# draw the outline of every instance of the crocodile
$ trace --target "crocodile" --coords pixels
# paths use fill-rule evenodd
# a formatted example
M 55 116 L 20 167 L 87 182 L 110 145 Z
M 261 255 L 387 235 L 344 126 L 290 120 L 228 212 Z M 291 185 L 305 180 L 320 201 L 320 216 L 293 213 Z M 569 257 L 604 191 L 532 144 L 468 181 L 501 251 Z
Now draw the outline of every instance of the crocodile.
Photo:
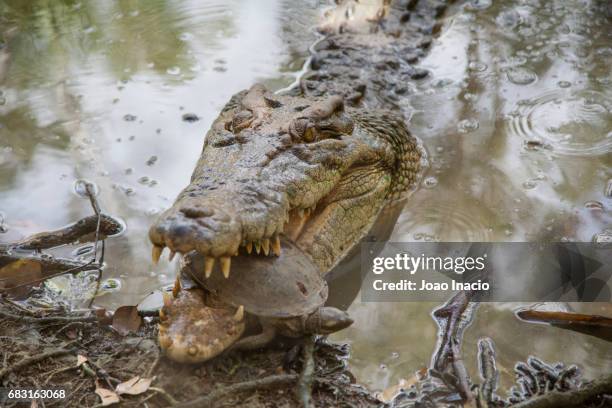
M 159 216 L 149 230 L 153 260 L 157 263 L 166 247 L 171 255 L 196 253 L 204 259 L 202 275 L 207 279 L 215 272 L 230 277 L 232 260 L 236 256 L 280 256 L 282 238 L 291 241 L 325 277 L 343 265 L 358 258 L 360 243 L 382 223 L 392 228 L 402 204 L 418 184 L 424 165 L 424 150 L 407 128 L 405 109 L 398 109 L 399 98 L 413 82 L 428 74 L 413 66 L 430 45 L 446 2 L 413 1 L 384 1 L 375 18 L 366 21 L 367 30 L 347 24 L 329 28 L 326 37 L 315 46 L 309 69 L 298 86 L 283 93 L 273 93 L 259 83 L 234 95 L 221 111 L 206 135 L 203 149 L 188 186 L 179 194 L 173 205 Z M 182 310 L 199 310 L 200 317 L 214 320 L 219 329 L 238 312 L 221 306 L 217 315 L 201 303 L 195 307 L 173 307 L 172 311 L 180 316 Z M 167 333 L 174 322 L 181 320 L 180 330 L 188 330 L 191 339 L 210 338 L 205 325 L 185 325 L 196 318 L 187 314 L 165 321 L 159 326 Z M 227 345 L 237 340 L 236 323 L 231 323 L 233 336 Z M 381 216 L 389 208 L 394 208 L 392 217 Z

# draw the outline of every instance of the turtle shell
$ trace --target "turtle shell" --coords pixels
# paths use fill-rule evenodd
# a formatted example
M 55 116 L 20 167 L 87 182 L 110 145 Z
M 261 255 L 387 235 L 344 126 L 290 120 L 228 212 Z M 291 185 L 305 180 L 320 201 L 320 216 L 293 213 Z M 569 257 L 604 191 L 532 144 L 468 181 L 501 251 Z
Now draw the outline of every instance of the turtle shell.
M 183 262 L 182 271 L 220 299 L 236 307 L 243 305 L 246 311 L 255 315 L 267 317 L 293 317 L 311 313 L 324 304 L 328 296 L 327 284 L 309 258 L 295 245 L 291 241 L 284 239 L 281 243 L 282 252 L 280 256 L 248 255 L 232 256 L 230 276 L 226 280 L 217 266 L 209 278 L 204 277 L 204 256 L 193 252 L 186 255 Z

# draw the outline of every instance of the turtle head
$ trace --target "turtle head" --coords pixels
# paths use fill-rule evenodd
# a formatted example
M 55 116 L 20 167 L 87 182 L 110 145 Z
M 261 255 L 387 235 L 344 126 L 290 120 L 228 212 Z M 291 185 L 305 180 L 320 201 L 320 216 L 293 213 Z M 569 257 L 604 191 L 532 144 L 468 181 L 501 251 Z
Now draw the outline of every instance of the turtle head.
M 354 322 L 347 312 L 333 307 L 321 307 L 311 314 L 307 316 L 305 323 L 305 328 L 307 332 L 318 334 L 330 334 L 339 331 L 348 327 Z
M 244 308 L 222 307 L 211 307 L 206 304 L 205 293 L 199 289 L 188 289 L 180 290 L 180 285 L 176 285 L 172 295 L 164 292 L 164 305 L 160 311 L 160 318 L 158 339 L 162 351 L 172 360 L 184 363 L 200 363 L 215 357 L 227 349 L 240 338 L 245 329 L 245 323 Z

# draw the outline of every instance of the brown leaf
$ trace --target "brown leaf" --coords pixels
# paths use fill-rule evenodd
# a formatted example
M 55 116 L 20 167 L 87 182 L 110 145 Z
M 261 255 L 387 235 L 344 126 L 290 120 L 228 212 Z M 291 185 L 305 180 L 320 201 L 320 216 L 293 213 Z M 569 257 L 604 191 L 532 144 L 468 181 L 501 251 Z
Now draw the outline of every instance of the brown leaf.
M 95 309 L 94 312 L 99 324 L 104 326 L 111 325 L 113 320 L 113 318 L 112 314 L 108 312 L 105 308 L 98 308 L 100 309 Z
M 112 327 L 120 334 L 124 336 L 131 332 L 137 332 L 142 322 L 142 319 L 138 313 L 136 306 L 120 306 L 115 312 L 113 316 L 112 323 Z
M 43 277 L 41 264 L 38 262 L 26 259 L 22 259 L 10 263 L 0 268 L 0 292 L 7 291 L 11 296 L 19 298 L 26 296 L 29 292 L 31 285 L 27 285 L 30 283 L 37 285 Z
M 143 378 L 136 376 L 127 381 L 121 383 L 116 386 L 116 393 L 120 395 L 122 394 L 137 395 L 144 393 L 148 390 L 154 378 Z
M 101 406 L 108 406 L 119 402 L 119 397 L 114 391 L 102 388 L 98 382 L 96 382 L 96 386 L 95 393 L 100 397 L 102 402 Z

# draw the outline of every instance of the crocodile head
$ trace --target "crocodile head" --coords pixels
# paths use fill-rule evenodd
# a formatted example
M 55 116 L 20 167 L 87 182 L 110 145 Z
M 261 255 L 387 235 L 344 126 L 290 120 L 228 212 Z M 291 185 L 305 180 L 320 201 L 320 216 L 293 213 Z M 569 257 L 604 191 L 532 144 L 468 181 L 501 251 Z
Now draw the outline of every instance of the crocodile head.
M 161 214 L 149 231 L 155 261 L 166 246 L 173 252 L 187 253 L 194 250 L 206 257 L 206 275 L 212 273 L 215 264 L 220 264 L 220 270 L 228 276 L 232 257 L 242 251 L 249 254 L 253 251 L 273 255 L 280 251 L 279 235 L 284 234 L 309 256 L 322 273 L 329 271 L 365 236 L 383 206 L 392 200 L 400 199 L 416 182 L 420 167 L 420 149 L 401 118 L 385 111 L 352 110 L 345 107 L 342 98 L 338 96 L 319 99 L 274 95 L 259 84 L 248 90 L 235 95 L 222 111 L 207 135 L 202 153 L 188 186 L 180 193 L 173 206 Z
M 164 304 L 159 313 L 160 321 L 158 335 L 159 344 L 167 356 L 173 360 L 184 363 L 197 363 L 213 358 L 228 348 L 240 338 L 245 329 L 245 317 L 243 308 L 234 309 L 226 305 L 216 305 L 212 306 L 207 303 L 205 293 L 200 289 L 176 290 L 176 285 L 172 295 L 164 292 Z

